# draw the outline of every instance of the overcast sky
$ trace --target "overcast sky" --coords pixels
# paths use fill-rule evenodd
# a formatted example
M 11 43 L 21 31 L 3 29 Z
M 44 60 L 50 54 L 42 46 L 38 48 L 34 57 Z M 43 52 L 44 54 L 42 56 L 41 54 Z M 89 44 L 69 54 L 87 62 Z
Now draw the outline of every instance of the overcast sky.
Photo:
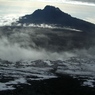
M 21 15 L 30 14 L 37 9 L 41 8 L 42 9 L 47 5 L 52 5 L 58 7 L 63 11 L 70 14 L 75 17 L 79 18 L 95 23 L 95 0 L 0 0 L 0 14 L 1 16 L 6 15 Z

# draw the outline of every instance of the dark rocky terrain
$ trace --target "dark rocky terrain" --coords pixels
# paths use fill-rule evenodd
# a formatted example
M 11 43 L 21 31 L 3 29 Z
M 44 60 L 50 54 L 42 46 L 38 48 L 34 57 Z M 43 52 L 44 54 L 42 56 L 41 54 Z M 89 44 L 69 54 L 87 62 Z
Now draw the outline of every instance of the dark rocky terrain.
M 66 76 L 62 75 L 64 76 L 55 79 L 51 79 L 36 81 L 29 81 L 29 84 L 32 84 L 30 85 L 23 84 L 18 86 L 18 87 L 16 86 L 17 89 L 16 90 L 8 91 L 0 91 L 0 94 L 3 95 L 85 95 L 83 94 L 88 95 L 95 95 L 95 88 L 85 87 L 81 87 L 80 85 L 81 83 L 82 82 L 77 79 L 74 79 L 68 76 Z
M 41 95 L 85 95 L 94 95 L 95 93 L 95 69 L 94 71 L 95 63 L 94 65 L 95 60 L 93 59 L 77 58 L 73 57 L 68 60 L 58 60 L 54 61 L 46 60 L 38 60 L 34 61 L 30 60 L 25 60 L 12 63 L 14 62 L 12 62 L 1 60 L 0 61 L 0 94 L 3 95 Z

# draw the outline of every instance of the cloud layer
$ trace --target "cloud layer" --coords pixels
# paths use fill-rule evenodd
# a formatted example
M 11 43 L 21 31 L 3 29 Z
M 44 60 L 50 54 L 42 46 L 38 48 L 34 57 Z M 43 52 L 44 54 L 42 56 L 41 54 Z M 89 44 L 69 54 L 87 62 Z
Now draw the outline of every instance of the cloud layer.
M 50 37 L 55 37 L 56 35 L 60 35 L 58 36 L 62 37 L 62 33 L 61 35 L 58 30 L 58 34 L 56 34 L 57 32 L 56 30 L 56 33 L 52 34 L 54 31 L 53 32 L 49 29 L 41 29 L 39 28 L 35 30 L 35 28 L 31 29 L 33 28 L 28 29 L 30 28 L 19 28 L 19 27 L 16 29 L 11 30 L 11 28 L 8 28 L 8 30 L 6 26 L 5 30 L 0 29 L 0 58 L 4 60 L 12 61 L 15 62 L 13 61 L 26 60 L 38 60 L 40 59 L 45 60 L 49 59 L 47 60 L 62 60 L 67 59 L 71 57 L 75 57 L 79 56 L 84 57 L 94 57 L 95 59 L 95 47 L 91 47 L 88 49 L 77 49 L 73 48 L 75 49 L 65 50 L 63 49 L 61 52 L 57 51 L 57 48 L 58 43 L 56 41 L 58 40 L 54 41 L 57 45 L 55 46 L 52 45 L 52 47 L 48 42 L 48 40 L 50 40 L 49 36 Z M 68 44 L 69 48 L 70 46 L 71 45 L 72 45 L 70 41 Z M 40 44 L 42 45 L 42 47 L 38 45 L 36 44 Z M 63 48 L 67 48 L 67 46 L 66 46 Z M 55 40 L 56 38 L 55 39 L 53 38 L 52 40 Z M 48 34 L 48 36 L 46 35 L 44 34 Z M 45 45 L 44 48 L 43 45 L 44 45 Z M 60 50 L 60 45 L 59 48 Z M 69 34 L 68 36 L 70 36 Z
M 91 3 L 95 3 L 95 0 L 65 0 L 68 1 L 75 1 L 86 2 Z

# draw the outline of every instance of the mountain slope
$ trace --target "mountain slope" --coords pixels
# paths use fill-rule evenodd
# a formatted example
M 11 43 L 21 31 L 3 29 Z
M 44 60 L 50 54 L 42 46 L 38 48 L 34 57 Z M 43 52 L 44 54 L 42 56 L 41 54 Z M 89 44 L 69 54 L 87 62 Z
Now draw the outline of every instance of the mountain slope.
M 48 24 L 54 24 L 58 26 L 64 27 L 68 27 L 77 29 L 85 31 L 89 31 L 87 32 L 92 31 L 95 29 L 95 25 L 91 23 L 85 21 L 75 18 L 68 14 L 63 12 L 58 8 L 56 8 L 52 6 L 46 6 L 43 10 L 39 9 L 33 12 L 33 14 L 27 15 L 24 16 L 19 19 L 18 23 L 25 24 L 32 24 L 30 23 L 39 24 L 43 24 L 41 23 Z

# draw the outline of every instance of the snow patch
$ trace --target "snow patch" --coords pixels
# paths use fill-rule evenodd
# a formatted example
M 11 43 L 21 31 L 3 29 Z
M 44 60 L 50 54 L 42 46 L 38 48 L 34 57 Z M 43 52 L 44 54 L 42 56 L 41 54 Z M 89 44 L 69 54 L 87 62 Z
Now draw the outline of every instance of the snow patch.
M 80 79 L 84 82 L 80 85 L 83 86 L 94 87 L 95 81 L 95 68 L 94 70 L 95 66 L 95 60 L 93 59 L 77 58 L 73 58 L 75 57 L 71 58 L 67 60 L 58 60 L 54 61 L 48 60 L 34 60 L 36 61 L 30 60 L 26 60 L 15 62 L 14 63 L 2 60 L 0 60 L 0 77 L 1 77 L 0 79 L 2 79 L 2 76 L 6 81 L 7 79 L 7 82 L 0 82 L 0 88 L 1 92 L 3 90 L 11 90 L 16 89 L 12 86 L 22 84 L 27 84 L 28 86 L 28 80 L 41 80 L 53 78 L 57 78 L 58 76 L 55 74 L 64 74 L 62 75 L 66 74 L 72 76 L 74 78 Z M 9 80 L 8 82 L 7 78 L 11 78 L 11 80 Z M 6 65 L 7 64 L 9 65 Z M 80 78 L 81 77 L 83 78 Z
M 88 80 L 84 82 L 83 81 L 83 86 L 95 87 L 94 86 L 94 84 L 93 84 L 95 81 L 95 80 Z
M 15 88 L 11 86 L 8 86 L 4 83 L 0 83 L 0 91 L 9 90 L 14 90 Z

